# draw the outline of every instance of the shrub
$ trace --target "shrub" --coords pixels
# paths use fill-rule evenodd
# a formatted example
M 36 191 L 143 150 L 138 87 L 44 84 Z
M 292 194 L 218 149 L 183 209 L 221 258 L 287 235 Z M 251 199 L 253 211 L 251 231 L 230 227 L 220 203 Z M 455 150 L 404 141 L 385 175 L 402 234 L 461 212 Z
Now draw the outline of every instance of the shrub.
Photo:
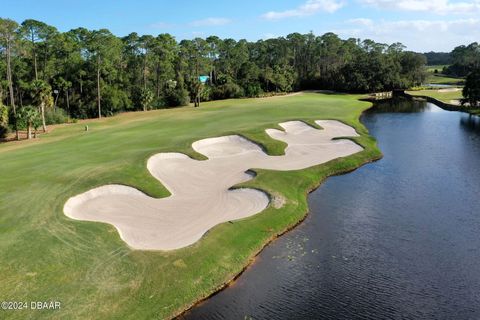
M 212 95 L 214 99 L 222 99 L 239 98 L 244 96 L 244 90 L 238 85 L 232 82 L 228 82 L 226 83 L 218 86 L 213 90 Z
M 9 117 L 8 108 L 0 102 L 0 138 L 4 138 L 7 135 L 8 131 L 8 121 Z
M 159 97 L 154 99 L 151 106 L 152 106 L 152 109 L 162 109 L 168 107 L 168 103 L 166 98 L 165 96 L 161 96 Z
M 208 85 L 203 85 L 200 95 L 201 101 L 210 101 L 212 98 L 213 90 L 212 86 Z
M 47 125 L 66 123 L 67 123 L 69 119 L 67 114 L 66 111 L 60 108 L 50 109 L 50 108 L 45 110 L 45 121 Z
M 116 87 L 112 86 L 105 86 L 102 93 L 102 113 L 108 116 L 112 115 L 121 111 L 127 110 L 131 109 L 132 103 L 128 96 L 126 92 Z
M 255 83 L 251 84 L 248 84 L 245 89 L 245 96 L 250 97 L 260 97 L 263 93 L 263 91 L 260 85 L 261 84 Z
M 0 125 L 0 138 L 5 138 L 9 131 L 8 128 L 8 126 L 6 126 Z
M 180 88 L 175 91 L 174 98 L 174 102 L 175 102 L 174 106 L 187 106 L 190 102 L 190 98 L 188 90 L 184 89 L 185 88 Z
M 188 90 L 187 90 L 183 88 L 176 88 L 172 90 L 168 90 L 164 98 L 162 99 L 164 104 L 164 107 L 169 108 L 169 107 L 184 106 L 188 105 L 190 102 L 190 98 Z
M 428 89 L 427 87 L 421 86 L 416 86 L 412 87 L 408 90 L 413 91 L 420 91 Z

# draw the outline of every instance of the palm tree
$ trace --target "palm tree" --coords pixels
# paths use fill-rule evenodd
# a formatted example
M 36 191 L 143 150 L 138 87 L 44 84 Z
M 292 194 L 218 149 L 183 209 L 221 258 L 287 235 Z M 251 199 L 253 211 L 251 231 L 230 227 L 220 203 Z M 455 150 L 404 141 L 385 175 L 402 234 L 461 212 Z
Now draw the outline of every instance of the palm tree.
M 45 108 L 53 106 L 53 98 L 51 94 L 52 90 L 49 84 L 42 80 L 34 80 L 31 85 L 31 94 L 34 101 L 38 106 L 41 115 L 43 132 L 46 132 L 47 130 L 45 119 Z
M 151 90 L 146 89 L 142 89 L 140 97 L 140 102 L 142 106 L 143 110 L 143 111 L 147 111 L 149 107 L 154 99 L 154 95 Z
M 29 105 L 30 106 L 25 106 L 21 108 L 20 109 L 17 114 L 17 117 L 19 121 L 24 123 L 27 129 L 27 139 L 32 139 L 32 127 L 37 127 L 39 123 L 39 114 L 38 110 L 34 107 Z

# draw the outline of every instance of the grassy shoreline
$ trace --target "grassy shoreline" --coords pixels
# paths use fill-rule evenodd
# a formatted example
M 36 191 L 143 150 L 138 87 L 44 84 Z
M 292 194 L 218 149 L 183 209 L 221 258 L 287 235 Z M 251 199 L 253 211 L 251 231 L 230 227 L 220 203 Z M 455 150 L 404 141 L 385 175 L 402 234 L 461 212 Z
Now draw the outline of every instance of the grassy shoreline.
M 451 92 L 444 92 L 437 90 L 421 90 L 417 91 L 405 91 L 405 96 L 412 98 L 419 98 L 424 99 L 446 110 L 451 111 L 456 111 L 468 113 L 472 115 L 480 115 L 480 110 L 460 106 L 462 105 L 454 104 L 450 101 L 455 101 L 459 100 L 463 98 L 461 91 Z
M 222 288 L 241 273 L 267 244 L 302 221 L 308 213 L 307 194 L 321 184 L 326 177 L 350 171 L 381 156 L 375 141 L 358 119 L 362 112 L 371 107 L 370 103 L 357 100 L 362 96 L 307 93 L 299 95 L 275 99 L 250 99 L 217 101 L 205 104 L 199 109 L 188 108 L 132 114 L 90 123 L 90 132 L 82 132 L 82 124 L 62 127 L 41 138 L 41 143 L 29 143 L 11 148 L 0 145 L 0 246 L 1 298 L 29 300 L 62 300 L 62 311 L 22 312 L 4 312 L 5 317 L 12 319 L 30 317 L 49 319 L 94 317 L 100 319 L 172 318 Z M 130 185 L 154 197 L 168 196 L 168 191 L 148 174 L 145 164 L 148 157 L 158 152 L 175 151 L 199 157 L 190 147 L 193 141 L 207 137 L 238 133 L 262 145 L 269 154 L 282 154 L 284 145 L 267 137 L 262 130 L 275 126 L 282 121 L 296 119 L 311 121 L 321 119 L 337 119 L 355 127 L 361 136 L 353 139 L 366 149 L 352 156 L 303 170 L 284 172 L 257 170 L 257 178 L 243 185 L 262 189 L 272 196 L 286 199 L 281 209 L 271 205 L 263 212 L 253 217 L 216 226 L 197 243 L 189 247 L 171 252 L 151 252 L 130 250 L 120 239 L 114 227 L 105 224 L 73 221 L 63 216 L 63 203 L 71 196 L 103 184 L 116 183 Z
M 307 206 L 307 209 L 302 217 L 298 221 L 282 230 L 276 234 L 273 235 L 268 239 L 264 243 L 258 251 L 254 253 L 247 263 L 238 274 L 232 276 L 232 278 L 221 285 L 207 296 L 200 299 L 195 302 L 189 307 L 170 317 L 170 319 L 173 319 L 185 313 L 186 313 L 197 305 L 207 300 L 212 296 L 225 289 L 226 289 L 242 275 L 255 261 L 258 255 L 268 246 L 277 239 L 283 235 L 294 229 L 299 225 L 304 222 L 310 213 Z M 364 165 L 378 160 L 382 158 L 381 153 L 379 155 L 371 159 L 365 159 L 365 161 L 357 166 L 350 168 L 346 168 L 338 171 L 334 171 L 325 176 L 305 192 L 304 196 L 307 198 L 309 194 L 313 192 L 319 188 L 327 178 L 352 172 Z M 256 184 L 253 184 L 248 187 L 255 187 Z

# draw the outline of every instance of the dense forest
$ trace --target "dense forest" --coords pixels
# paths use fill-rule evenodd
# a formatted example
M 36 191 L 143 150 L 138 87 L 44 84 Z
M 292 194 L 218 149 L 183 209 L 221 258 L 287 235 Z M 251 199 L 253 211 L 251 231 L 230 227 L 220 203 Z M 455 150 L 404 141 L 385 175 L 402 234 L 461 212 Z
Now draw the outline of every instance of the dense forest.
M 370 92 L 404 88 L 421 84 L 425 77 L 425 67 L 426 59 L 424 55 L 408 51 L 399 43 L 388 45 L 368 40 L 350 39 L 344 40 L 332 33 L 321 35 L 292 33 L 285 37 L 251 42 L 245 40 L 221 39 L 215 36 L 178 41 L 172 36 L 166 33 L 155 36 L 132 33 L 124 37 L 116 37 L 108 29 L 90 30 L 79 28 L 61 33 L 54 27 L 35 20 L 26 20 L 20 24 L 9 19 L 0 19 L 0 52 L 3 57 L 0 61 L 0 127 L 33 127 L 38 128 L 46 124 L 62 122 L 67 118 L 85 118 L 106 116 L 122 111 L 164 108 L 217 99 L 252 97 L 304 89 L 326 89 L 353 92 Z
M 431 66 L 440 65 L 447 65 L 451 64 L 451 53 L 443 52 L 436 52 L 430 51 L 432 52 L 428 52 L 424 53 L 425 56 L 427 60 L 427 65 Z
M 451 65 L 444 69 L 444 73 L 452 76 L 461 77 L 465 77 L 472 72 L 476 70 L 480 69 L 480 46 L 476 41 L 466 46 L 462 45 L 455 48 L 451 53 Z

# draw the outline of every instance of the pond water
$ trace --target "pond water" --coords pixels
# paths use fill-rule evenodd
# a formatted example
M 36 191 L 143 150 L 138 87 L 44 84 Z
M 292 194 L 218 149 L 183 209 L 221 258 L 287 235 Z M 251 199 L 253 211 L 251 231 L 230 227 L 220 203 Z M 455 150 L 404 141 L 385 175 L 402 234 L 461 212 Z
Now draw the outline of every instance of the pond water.
M 456 87 L 455 85 L 445 84 L 435 84 L 429 83 L 424 85 L 427 87 L 444 88 Z
M 480 118 L 456 112 L 449 112 L 425 102 L 397 99 L 378 103 L 376 107 L 363 115 L 362 121 L 377 140 L 385 158 L 345 175 L 329 178 L 321 187 L 309 196 L 310 214 L 302 224 L 265 248 L 256 261 L 234 284 L 193 309 L 181 318 L 188 319 L 480 319 Z

